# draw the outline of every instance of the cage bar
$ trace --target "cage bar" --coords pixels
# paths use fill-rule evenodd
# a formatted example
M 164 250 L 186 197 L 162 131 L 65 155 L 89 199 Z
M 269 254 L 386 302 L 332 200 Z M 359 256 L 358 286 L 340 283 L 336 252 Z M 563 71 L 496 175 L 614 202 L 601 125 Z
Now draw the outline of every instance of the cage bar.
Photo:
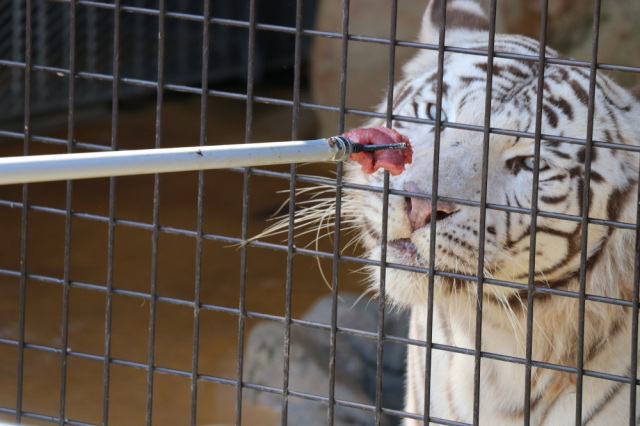
M 481 183 L 480 206 L 480 216 L 478 230 L 478 255 L 476 316 L 475 320 L 474 391 L 473 424 L 478 425 L 480 421 L 480 393 L 481 383 L 482 341 L 483 306 L 483 291 L 485 280 L 484 273 L 486 224 L 488 184 L 489 156 L 493 85 L 495 43 L 496 21 L 496 1 L 492 0 L 490 7 L 489 20 L 486 81 L 484 113 L 484 124 Z
M 111 381 L 111 339 L 113 312 L 114 272 L 115 231 L 116 219 L 115 215 L 116 203 L 116 180 L 113 176 L 109 178 L 108 213 L 107 258 L 107 267 L 105 307 L 105 337 L 103 371 L 102 423 L 106 426 L 109 422 L 109 397 Z M 120 65 L 119 57 L 120 43 L 120 0 L 114 0 L 114 26 L 112 63 L 113 79 L 111 87 L 112 91 L 112 97 L 110 146 L 113 151 L 118 149 L 117 136 L 119 112 L 118 108 Z
M 242 422 L 242 404 L 244 381 L 244 345 L 246 310 L 246 295 L 248 264 L 248 247 L 242 246 L 240 254 L 240 281 L 238 303 L 238 346 L 236 381 L 236 395 L 235 414 L 236 426 L 240 426 Z M 245 144 L 251 144 L 254 107 L 254 93 L 255 75 L 254 62 L 256 30 L 256 0 L 249 0 L 248 42 L 247 47 L 248 54 L 247 63 L 247 70 L 245 120 Z M 249 208 L 250 204 L 250 184 L 252 169 L 244 168 L 243 175 L 242 216 L 241 231 L 241 239 L 246 240 L 248 236 Z
M 297 172 L 297 165 L 293 162 L 290 167 L 289 198 L 289 211 L 287 235 L 287 248 L 285 294 L 285 301 L 283 351 L 283 369 L 281 415 L 281 425 L 286 426 L 288 423 L 291 347 L 292 299 L 293 293 L 293 281 L 295 246 L 294 240 L 295 231 L 296 192 L 297 184 L 296 180 Z M 293 102 L 292 115 L 292 131 L 291 136 L 294 140 L 298 138 L 300 103 L 301 71 L 302 21 L 302 0 L 296 0 L 296 26 L 294 50 Z
M 529 245 L 530 249 L 527 291 L 527 310 L 525 356 L 526 361 L 525 366 L 524 402 L 524 425 L 530 425 L 531 398 L 533 363 L 532 355 L 533 349 L 534 305 L 534 295 L 538 289 L 535 285 L 535 268 L 537 233 L 536 234 L 537 224 L 539 168 L 534 166 L 531 201 L 530 236 Z M 542 112 L 544 84 L 545 64 L 547 59 L 545 55 L 548 12 L 548 0 L 544 0 L 541 4 L 541 20 L 540 27 L 538 67 L 539 68 L 537 84 L 534 145 L 534 164 L 539 164 L 540 156 L 540 148 L 542 136 Z
M 203 259 L 204 198 L 205 188 L 204 170 L 200 170 L 198 174 L 197 211 L 195 263 L 195 273 L 194 294 L 192 351 L 191 380 L 190 422 L 192 426 L 197 425 L 198 376 L 199 370 L 200 329 L 201 309 L 201 295 Z M 207 94 L 208 90 L 210 35 L 210 27 L 211 3 L 207 1 L 203 6 L 202 51 L 202 66 L 201 83 L 202 94 L 200 98 L 200 131 L 199 138 L 201 147 L 206 145 L 208 98 Z
M 340 259 L 341 225 L 340 220 L 342 209 L 343 166 L 339 162 L 336 169 L 336 179 L 335 183 L 336 193 L 335 215 L 333 236 L 334 240 L 332 259 L 331 296 L 332 303 L 330 319 L 330 343 L 329 366 L 329 384 L 327 418 L 327 425 L 333 426 L 336 402 L 335 391 L 336 374 L 335 367 L 336 360 L 337 324 L 337 312 Z M 349 40 L 349 30 L 350 0 L 344 0 L 342 11 L 340 75 L 340 89 L 338 125 L 338 132 L 342 133 L 345 129 L 347 74 L 347 64 Z
M 584 181 L 582 196 L 582 217 L 581 228 L 579 286 L 578 311 L 578 324 L 576 374 L 576 398 L 575 417 L 576 425 L 582 424 L 582 414 L 584 378 L 584 352 L 585 330 L 585 305 L 588 247 L 588 224 L 590 200 L 591 164 L 594 127 L 596 82 L 598 63 L 597 65 L 600 15 L 600 0 L 594 0 L 593 13 L 591 57 L 591 66 L 589 76 L 588 109 L 585 140 Z
M 637 383 L 638 351 L 639 312 L 640 298 L 640 205 L 638 205 L 636 211 L 635 244 L 634 271 L 633 280 L 632 307 L 631 342 L 630 365 L 630 380 L 629 399 L 630 403 L 629 414 L 629 425 L 635 425 L 637 417 L 637 388 L 633 383 Z M 636 194 L 640 201 L 640 184 Z M 638 180 L 640 183 L 640 175 Z
M 425 374 L 424 383 L 425 389 L 423 405 L 423 424 L 426 426 L 432 418 L 431 413 L 431 391 L 432 373 L 433 333 L 434 300 L 435 278 L 436 273 L 435 262 L 436 234 L 436 221 L 431 221 L 429 229 L 430 237 L 430 248 L 428 268 L 432 272 L 428 274 L 428 290 L 427 323 L 425 339 Z M 437 211 L 439 172 L 439 160 L 441 133 L 443 124 L 441 118 L 442 108 L 445 42 L 446 0 L 433 0 L 440 1 L 440 9 L 441 13 L 438 25 L 438 50 L 436 100 L 436 113 L 434 125 L 434 149 L 433 159 L 434 163 L 432 175 L 431 195 L 431 211 Z
M 381 243 L 379 277 L 378 332 L 377 342 L 375 396 L 375 425 L 380 426 L 382 419 L 383 366 L 384 362 L 385 327 L 386 307 L 386 276 L 389 206 L 390 175 L 388 170 L 383 171 L 381 231 L 380 235 Z M 389 32 L 389 49 L 387 71 L 386 126 L 392 128 L 394 87 L 395 79 L 396 40 L 398 4 L 397 0 L 392 0 L 390 7 Z
M 61 334 L 62 338 L 61 346 L 65 349 L 68 348 L 69 332 L 70 267 L 71 249 L 72 217 L 73 181 L 67 181 L 66 185 L 64 247 L 62 318 Z M 69 11 L 68 41 L 69 71 L 68 112 L 68 136 L 67 153 L 73 152 L 73 143 L 76 121 L 75 117 L 76 87 L 75 77 L 76 67 L 76 32 L 77 4 L 70 4 Z M 68 355 L 67 350 L 61 351 L 60 370 L 59 424 L 63 426 L 66 416 L 67 374 Z
M 20 277 L 19 303 L 18 346 L 17 367 L 16 399 L 15 421 L 21 424 L 24 390 L 24 365 L 26 338 L 26 305 L 27 283 L 27 243 L 29 220 L 28 209 L 23 208 L 21 218 Z M 23 156 L 29 155 L 31 132 L 31 124 L 32 50 L 32 27 L 33 23 L 32 6 L 32 0 L 26 0 L 25 4 L 24 51 L 24 111 Z M 22 206 L 29 205 L 29 186 L 25 183 L 22 187 Z
M 155 358 L 155 352 L 157 309 L 158 263 L 160 212 L 161 174 L 155 173 L 154 177 L 153 194 L 151 249 L 149 295 L 150 293 L 147 362 L 147 379 L 146 426 L 151 426 L 153 417 Z M 166 17 L 166 0 L 160 0 L 158 6 L 158 33 L 157 56 L 157 79 L 155 121 L 155 149 L 161 149 L 163 141 L 162 126 L 163 121 L 164 99 L 165 67 Z

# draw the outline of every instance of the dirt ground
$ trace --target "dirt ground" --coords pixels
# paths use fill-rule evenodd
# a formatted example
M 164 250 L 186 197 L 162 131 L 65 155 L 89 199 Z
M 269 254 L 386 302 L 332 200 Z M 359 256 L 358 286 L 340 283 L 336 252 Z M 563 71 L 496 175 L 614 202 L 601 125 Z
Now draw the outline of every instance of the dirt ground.
M 69 268 L 68 357 L 66 373 L 65 417 L 79 422 L 102 423 L 103 413 L 103 381 L 105 342 L 106 289 L 108 273 L 108 228 L 109 178 L 74 181 L 72 188 L 72 211 Z M 61 354 L 37 347 L 61 348 L 63 320 L 63 278 L 65 274 L 65 224 L 66 182 L 29 184 L 26 272 L 25 339 L 30 346 L 24 351 L 23 410 L 45 416 L 60 416 Z M 113 260 L 113 287 L 121 291 L 112 298 L 111 358 L 147 365 L 149 348 L 150 301 L 140 295 L 149 294 L 152 280 L 152 265 L 153 175 L 116 178 L 116 219 Z M 157 296 L 193 302 L 195 286 L 197 198 L 197 171 L 161 175 L 157 267 Z M 22 185 L 0 187 L 0 287 L 0 340 L 0 373 L 0 408 L 16 409 L 18 352 L 16 343 L 19 331 Z M 199 340 L 199 374 L 236 381 L 238 357 L 238 315 L 213 309 L 201 312 Z M 286 251 L 250 247 L 247 256 L 246 310 L 283 317 L 285 310 Z M 161 299 L 156 302 L 154 366 L 191 372 L 194 316 L 192 307 Z M 240 291 L 240 248 L 229 243 L 206 238 L 203 245 L 201 303 L 237 310 Z M 241 236 L 243 174 L 235 171 L 223 170 L 205 172 L 204 232 L 229 237 Z M 143 424 L 147 408 L 147 369 L 111 363 L 108 412 L 110 424 Z M 189 376 L 154 372 L 152 418 L 155 425 L 189 424 L 191 395 Z M 162 147 L 198 145 L 200 100 L 195 94 L 166 97 L 162 117 Z M 118 147 L 129 149 L 154 147 L 155 139 L 156 104 L 153 100 L 122 106 L 119 114 Z M 249 234 L 254 236 L 267 226 L 269 218 L 287 198 L 288 180 L 254 175 L 250 180 Z M 211 97 L 207 119 L 209 144 L 240 143 L 245 137 L 245 102 Z M 236 387 L 200 379 L 198 386 L 197 424 L 235 424 Z M 292 313 L 297 318 L 319 297 L 330 292 L 320 275 L 316 259 L 297 254 L 294 261 Z M 252 128 L 253 141 L 291 140 L 291 108 L 256 103 Z M 105 145 L 111 144 L 111 115 L 109 105 L 89 113 L 79 113 L 74 138 L 79 141 Z M 275 424 L 278 413 L 255 404 L 244 395 L 242 406 L 242 424 Z M 67 120 L 33 129 L 33 135 L 67 139 Z M 340 290 L 363 291 L 346 264 L 340 269 Z M 316 137 L 312 112 L 301 111 L 299 138 Z M 21 155 L 22 140 L 3 138 L 0 142 L 0 156 Z M 66 152 L 66 146 L 31 142 L 30 154 Z M 329 175 L 336 167 L 332 165 L 300 166 L 300 173 Z M 287 91 L 269 89 L 262 94 L 290 100 Z M 246 318 L 245 337 L 258 320 Z M 51 424 L 37 419 L 22 419 L 27 424 Z M 13 421 L 13 414 L 0 414 L 0 421 Z M 189 231 L 191 235 L 166 230 L 170 228 Z M 329 275 L 331 262 L 320 264 Z M 96 359 L 77 356 L 73 353 L 95 355 Z M 271 241 L 283 242 L 284 236 Z

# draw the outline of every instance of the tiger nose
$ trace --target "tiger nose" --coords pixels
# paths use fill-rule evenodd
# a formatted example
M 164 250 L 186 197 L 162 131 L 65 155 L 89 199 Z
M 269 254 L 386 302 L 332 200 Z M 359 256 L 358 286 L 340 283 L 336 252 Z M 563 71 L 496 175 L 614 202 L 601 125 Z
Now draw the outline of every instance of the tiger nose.
M 407 206 L 407 215 L 413 232 L 414 231 L 423 227 L 431 221 L 432 215 L 432 204 L 430 199 L 411 197 L 405 197 L 405 202 Z M 436 202 L 436 220 L 439 220 L 449 216 L 458 210 L 454 204 L 441 201 Z M 404 186 L 406 191 L 419 193 L 422 192 L 414 182 L 408 181 Z

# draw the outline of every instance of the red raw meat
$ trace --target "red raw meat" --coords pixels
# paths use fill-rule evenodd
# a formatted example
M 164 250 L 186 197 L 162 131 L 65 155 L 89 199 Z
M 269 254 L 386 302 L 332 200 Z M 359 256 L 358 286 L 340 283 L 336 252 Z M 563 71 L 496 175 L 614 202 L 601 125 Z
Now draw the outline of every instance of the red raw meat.
M 411 164 L 413 153 L 409 139 L 391 128 L 379 127 L 355 129 L 345 133 L 342 136 L 346 137 L 352 142 L 364 145 L 375 145 L 404 142 L 408 143 L 406 149 L 392 149 L 369 152 L 362 152 L 350 155 L 350 160 L 358 162 L 362 167 L 362 171 L 370 174 L 381 168 L 388 170 L 394 176 L 398 175 L 405 170 L 405 164 Z

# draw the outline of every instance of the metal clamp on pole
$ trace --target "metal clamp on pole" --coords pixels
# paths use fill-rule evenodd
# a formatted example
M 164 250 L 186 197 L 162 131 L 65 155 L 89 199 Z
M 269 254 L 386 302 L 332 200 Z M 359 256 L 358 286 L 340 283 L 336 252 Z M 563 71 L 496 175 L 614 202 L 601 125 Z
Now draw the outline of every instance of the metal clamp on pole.
M 383 149 L 405 148 L 407 144 L 363 145 L 353 143 L 343 136 L 311 140 L 176 148 L 47 155 L 0 158 L 0 185 L 65 180 L 130 175 L 240 167 L 250 167 L 281 164 L 312 162 L 346 161 L 352 154 L 364 151 Z

